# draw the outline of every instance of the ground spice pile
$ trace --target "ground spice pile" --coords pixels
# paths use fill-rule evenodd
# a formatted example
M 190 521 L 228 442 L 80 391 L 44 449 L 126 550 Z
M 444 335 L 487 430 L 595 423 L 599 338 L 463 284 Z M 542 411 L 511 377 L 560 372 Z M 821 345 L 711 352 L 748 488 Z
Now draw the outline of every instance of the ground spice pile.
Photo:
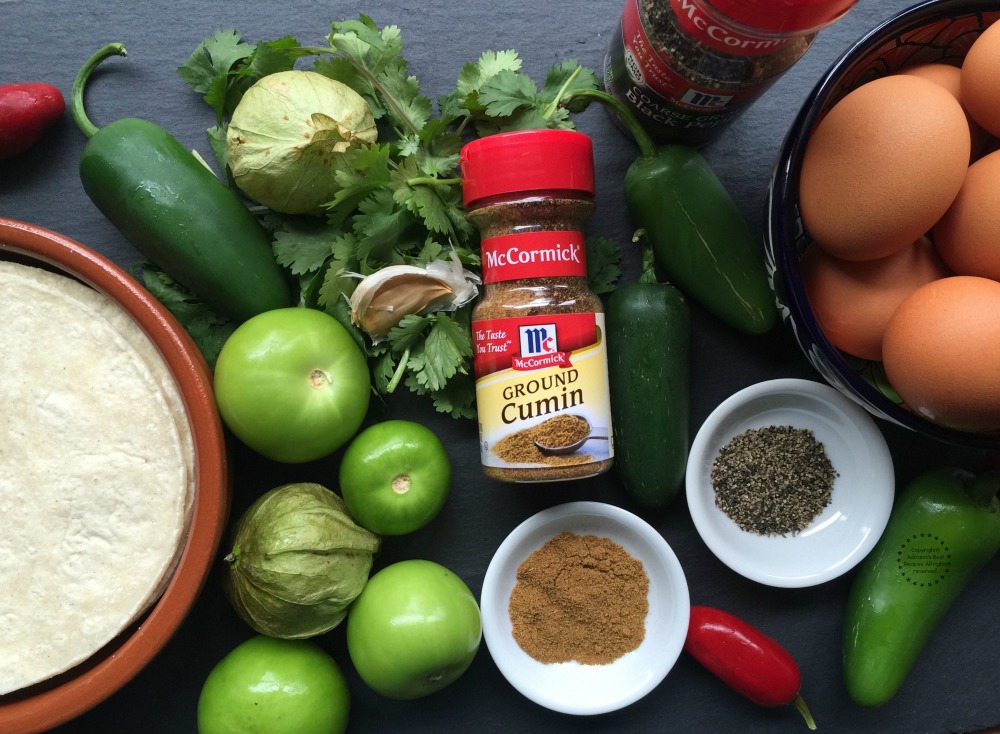
M 497 456 L 509 463 L 527 463 L 544 464 L 552 466 L 588 463 L 593 461 L 594 457 L 589 455 L 573 454 L 551 456 L 543 453 L 535 443 L 536 440 L 544 446 L 549 447 L 567 446 L 589 435 L 589 423 L 583 418 L 573 415 L 557 415 L 535 426 L 521 430 L 504 437 L 493 445 L 492 450 Z
M 543 663 L 576 661 L 583 664 L 606 664 L 637 648 L 645 637 L 645 621 L 648 611 L 648 578 L 642 563 L 609 538 L 563 532 L 550 540 L 526 559 L 518 569 L 516 584 L 510 598 L 509 609 L 515 640 L 526 653 Z
M 770 426 L 743 432 L 732 439 L 721 449 L 713 464 L 711 475 L 716 505 L 744 530 L 761 535 L 794 535 L 808 527 L 830 502 L 836 473 L 822 443 L 816 440 L 812 430 L 785 426 Z
M 567 447 L 587 438 L 590 433 L 590 426 L 587 420 L 577 415 L 567 414 L 562 414 L 547 420 L 537 426 L 533 432 L 535 441 L 542 446 L 549 448 L 556 448 Z

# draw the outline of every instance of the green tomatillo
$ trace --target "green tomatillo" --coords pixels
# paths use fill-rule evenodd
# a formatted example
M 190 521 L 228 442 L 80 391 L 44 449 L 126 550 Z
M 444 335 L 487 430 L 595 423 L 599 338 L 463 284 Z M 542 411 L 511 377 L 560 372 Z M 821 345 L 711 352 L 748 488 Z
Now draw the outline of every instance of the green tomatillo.
M 440 512 L 450 492 L 451 464 L 442 442 L 430 429 L 419 423 L 403 420 L 389 420 L 370 426 L 355 437 L 348 446 L 341 461 L 339 479 L 341 492 L 349 512 L 360 525 L 379 535 L 400 535 L 412 532 L 426 525 Z
M 198 701 L 197 718 L 199 734 L 342 734 L 346 731 L 350 712 L 350 695 L 346 680 L 338 664 L 315 643 L 299 640 L 283 640 L 261 635 L 251 638 L 236 647 L 213 668 L 206 679 Z
M 224 344 L 216 364 L 214 387 L 220 413 L 228 428 L 249 447 L 267 458 L 286 463 L 301 463 L 323 458 L 345 444 L 357 431 L 364 419 L 369 405 L 371 384 L 366 357 L 349 332 L 332 316 L 316 309 L 293 307 L 267 311 L 241 324 Z
M 430 695 L 453 683 L 468 669 L 478 650 L 482 635 L 481 615 L 475 596 L 459 576 L 443 566 L 428 560 L 410 559 L 389 565 L 374 575 L 351 607 L 347 621 L 347 646 L 354 667 L 366 684 L 378 693 L 393 699 L 408 700 Z
M 346 617 L 349 605 L 362 591 L 381 543 L 380 537 L 357 524 L 350 516 L 341 497 L 323 486 L 313 483 L 294 483 L 277 487 L 260 496 L 244 513 L 234 526 L 231 550 L 225 557 L 224 587 L 226 595 L 241 618 L 259 633 L 281 638 L 298 639 L 313 637 L 333 629 Z

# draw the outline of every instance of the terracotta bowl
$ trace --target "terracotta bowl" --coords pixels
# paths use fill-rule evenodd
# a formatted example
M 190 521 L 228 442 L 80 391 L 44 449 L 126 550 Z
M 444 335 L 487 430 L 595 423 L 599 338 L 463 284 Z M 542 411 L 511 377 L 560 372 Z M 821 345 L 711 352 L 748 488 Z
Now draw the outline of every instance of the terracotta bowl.
M 863 36 L 830 67 L 805 101 L 784 142 L 769 185 L 764 243 L 773 285 L 783 318 L 807 358 L 827 382 L 877 417 L 946 443 L 976 448 L 993 449 L 1000 447 L 1000 433 L 974 433 L 955 430 L 935 424 L 906 407 L 890 386 L 880 363 L 861 360 L 839 351 L 823 334 L 805 293 L 799 262 L 812 240 L 799 212 L 798 190 L 801 165 L 812 131 L 825 115 L 839 100 L 864 83 L 917 64 L 935 62 L 959 65 L 969 47 L 986 27 L 1000 19 L 1000 0 L 928 0 L 900 12 Z
M 211 386 L 211 374 L 195 344 L 171 314 L 131 276 L 109 260 L 76 241 L 31 224 L 0 218 L 0 257 L 65 273 L 107 295 L 127 310 L 157 346 L 179 386 L 190 421 L 195 450 L 195 497 L 190 527 L 180 561 L 163 595 L 142 617 L 86 661 L 59 676 L 0 698 L 0 731 L 9 734 L 28 734 L 44 731 L 71 720 L 100 703 L 129 682 L 165 646 L 185 618 L 201 590 L 215 557 L 229 515 L 229 484 L 224 437 Z

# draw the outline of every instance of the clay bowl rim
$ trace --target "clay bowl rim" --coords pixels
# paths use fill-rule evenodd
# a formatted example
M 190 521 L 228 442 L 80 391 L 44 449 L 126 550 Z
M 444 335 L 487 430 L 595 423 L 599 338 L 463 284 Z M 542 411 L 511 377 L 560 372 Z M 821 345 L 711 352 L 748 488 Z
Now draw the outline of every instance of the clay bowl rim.
M 34 734 L 67 722 L 98 705 L 131 681 L 165 646 L 183 622 L 200 593 L 211 570 L 228 518 L 230 497 L 229 476 L 224 434 L 214 399 L 211 372 L 192 339 L 169 312 L 129 274 L 108 259 L 79 242 L 48 229 L 12 219 L 0 218 L 0 257 L 46 266 L 78 279 L 115 300 L 128 311 L 156 345 L 179 386 L 192 429 L 195 451 L 195 495 L 191 525 L 179 563 L 164 593 L 142 618 L 84 663 L 50 680 L 0 698 L 0 729 L 9 734 Z

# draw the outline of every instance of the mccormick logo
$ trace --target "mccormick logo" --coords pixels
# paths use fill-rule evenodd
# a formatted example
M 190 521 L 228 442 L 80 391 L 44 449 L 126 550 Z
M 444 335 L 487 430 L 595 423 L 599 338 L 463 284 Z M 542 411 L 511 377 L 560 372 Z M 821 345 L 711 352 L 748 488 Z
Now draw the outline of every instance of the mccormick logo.
M 582 232 L 562 231 L 539 231 L 504 234 L 482 240 L 483 282 L 490 283 L 519 279 L 545 277 L 586 277 L 586 266 Z
M 558 347 L 556 325 L 552 324 L 535 324 L 519 326 L 519 336 L 520 350 L 519 355 L 512 358 L 512 367 L 516 370 L 525 371 L 554 366 L 571 367 L 569 352 L 559 352 Z
M 731 27 L 715 23 L 710 17 L 705 14 L 694 0 L 670 0 L 673 10 L 681 24 L 699 40 L 719 50 L 738 55 L 756 55 L 770 52 L 788 43 L 788 38 L 768 38 L 764 32 L 759 36 L 740 33 L 735 26 Z
M 527 250 L 512 246 L 504 250 L 495 250 L 486 252 L 486 263 L 489 268 L 505 267 L 511 265 L 522 265 L 565 262 L 581 264 L 582 260 L 581 245 L 573 243 L 563 245 L 559 244 L 549 248 L 533 250 Z

